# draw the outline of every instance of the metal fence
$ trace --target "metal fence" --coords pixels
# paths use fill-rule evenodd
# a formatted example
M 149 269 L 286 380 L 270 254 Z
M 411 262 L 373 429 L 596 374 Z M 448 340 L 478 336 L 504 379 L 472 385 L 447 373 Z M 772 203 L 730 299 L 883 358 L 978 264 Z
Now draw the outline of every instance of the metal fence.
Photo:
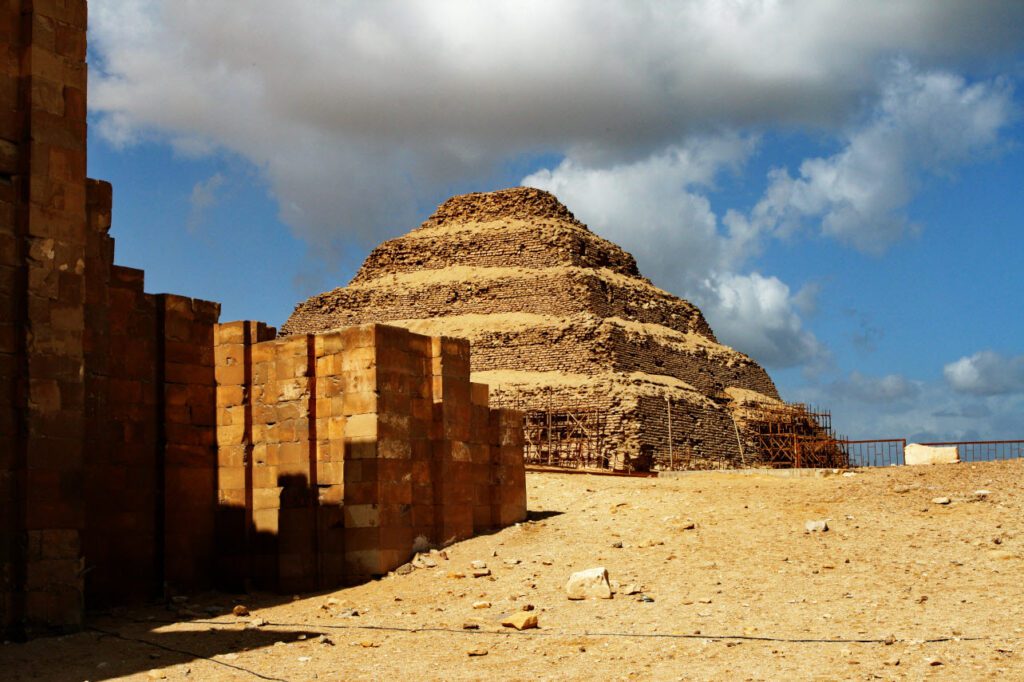
M 871 467 L 897 465 L 904 465 L 904 449 L 906 445 L 906 439 L 872 439 L 870 440 L 843 440 L 839 441 L 840 446 L 846 455 L 849 467 Z
M 900 465 L 904 465 L 904 450 L 907 444 L 906 439 L 873 439 L 869 440 L 843 440 L 839 441 L 841 447 L 846 454 L 851 467 L 870 467 Z M 973 462 L 994 461 L 1024 458 L 1024 440 L 996 440 L 994 441 L 961 441 L 920 443 L 927 446 L 957 446 L 960 462 Z
M 964 462 L 980 462 L 1024 458 L 1024 440 L 995 440 L 991 441 L 934 442 L 921 444 L 929 446 L 957 446 L 960 460 Z

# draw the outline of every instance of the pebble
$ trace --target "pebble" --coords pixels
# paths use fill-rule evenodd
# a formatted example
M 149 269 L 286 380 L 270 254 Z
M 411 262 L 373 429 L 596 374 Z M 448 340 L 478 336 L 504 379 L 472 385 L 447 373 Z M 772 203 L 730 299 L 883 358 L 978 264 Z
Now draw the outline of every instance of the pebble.
M 410 563 L 406 563 L 396 568 L 394 572 L 398 575 L 406 575 L 410 574 L 415 570 L 415 566 Z
M 479 578 L 486 577 L 491 575 L 490 569 L 486 568 L 480 569 L 474 569 L 472 572 L 472 576 L 475 578 Z
M 937 497 L 932 499 L 932 503 L 940 505 L 948 505 L 951 503 L 951 499 L 948 497 Z
M 342 618 L 357 617 L 361 614 L 357 609 L 353 608 L 348 608 L 350 609 L 345 609 L 339 612 L 337 616 Z
M 308 662 L 312 660 L 312 658 L 308 656 L 302 656 L 297 658 L 298 661 L 303 663 Z
M 471 622 L 466 622 L 462 624 L 462 629 L 467 630 L 479 630 L 481 626 L 477 623 Z
M 805 522 L 805 530 L 807 533 L 820 532 L 826 532 L 830 529 L 826 520 L 810 520 Z
M 467 655 L 471 657 L 485 656 L 488 654 L 488 650 L 484 649 L 472 649 L 467 651 Z
M 239 604 L 233 607 L 232 611 L 233 615 L 239 617 L 248 616 L 250 612 L 248 608 L 245 605 Z
M 487 601 L 477 601 L 473 603 L 473 609 L 486 609 L 491 607 L 491 602 Z
M 613 548 L 617 548 L 618 549 L 623 547 L 623 543 L 620 541 L 616 541 L 611 544 L 612 549 Z
M 483 569 L 487 568 L 486 562 L 479 560 L 475 560 L 471 562 L 471 567 L 474 569 Z
M 512 627 L 518 630 L 530 629 L 538 627 L 538 619 L 536 615 L 529 612 L 520 611 L 512 614 L 502 620 L 501 624 L 506 627 Z

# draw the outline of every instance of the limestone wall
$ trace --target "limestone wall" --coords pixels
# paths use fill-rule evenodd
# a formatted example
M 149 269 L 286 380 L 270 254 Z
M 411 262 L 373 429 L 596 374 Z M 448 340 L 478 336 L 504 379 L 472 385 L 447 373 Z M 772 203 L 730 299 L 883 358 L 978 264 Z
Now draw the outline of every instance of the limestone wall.
M 368 324 L 322 335 L 298 335 L 270 340 L 271 331 L 252 322 L 221 324 L 217 334 L 218 418 L 221 573 L 230 584 L 252 580 L 257 586 L 288 591 L 313 590 L 382 574 L 409 560 L 416 543 L 440 545 L 523 519 L 526 511 L 521 418 L 515 411 L 488 408 L 487 389 L 469 383 L 469 346 L 465 341 L 414 334 L 399 328 Z

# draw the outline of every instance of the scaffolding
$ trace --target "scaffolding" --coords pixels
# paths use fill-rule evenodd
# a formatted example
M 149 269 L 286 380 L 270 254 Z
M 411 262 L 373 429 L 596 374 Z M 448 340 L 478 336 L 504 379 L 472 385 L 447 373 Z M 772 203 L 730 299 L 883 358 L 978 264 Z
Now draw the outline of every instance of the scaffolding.
M 606 447 L 607 414 L 603 411 L 594 409 L 581 409 L 559 410 L 544 409 L 524 412 L 524 434 L 525 440 L 524 457 L 527 464 L 573 468 L 592 468 L 607 469 L 611 467 L 611 459 Z
M 762 403 L 752 410 L 745 420 L 745 427 L 751 447 L 751 455 L 762 466 L 774 468 L 846 468 L 849 463 L 847 455 L 832 429 L 831 412 L 800 404 L 770 404 Z

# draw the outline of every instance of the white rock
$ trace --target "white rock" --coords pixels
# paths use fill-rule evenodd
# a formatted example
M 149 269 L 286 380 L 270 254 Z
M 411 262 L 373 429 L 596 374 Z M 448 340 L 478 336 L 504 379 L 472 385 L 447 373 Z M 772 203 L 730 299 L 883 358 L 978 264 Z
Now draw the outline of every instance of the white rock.
M 576 600 L 591 598 L 599 598 L 610 599 L 612 595 L 607 570 L 602 566 L 574 573 L 570 577 L 566 585 L 566 592 L 569 599 Z
M 919 444 L 907 444 L 904 449 L 904 460 L 907 465 L 926 465 L 956 463 L 960 461 L 957 446 L 927 446 Z
M 810 520 L 805 522 L 805 531 L 809 533 L 818 532 L 825 532 L 829 530 L 828 522 L 824 520 Z
M 932 503 L 940 505 L 948 505 L 951 503 L 951 499 L 948 497 L 937 497 L 932 499 Z

